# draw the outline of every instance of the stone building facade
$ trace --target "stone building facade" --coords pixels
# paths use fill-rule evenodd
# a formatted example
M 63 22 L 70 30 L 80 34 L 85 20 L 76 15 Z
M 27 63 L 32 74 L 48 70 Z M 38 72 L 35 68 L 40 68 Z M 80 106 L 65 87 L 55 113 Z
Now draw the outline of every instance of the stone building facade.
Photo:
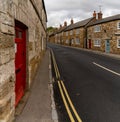
M 120 15 L 117 15 L 113 16 L 102 19 L 90 24 L 87 29 L 87 37 L 88 41 L 87 39 L 88 48 L 91 49 L 100 51 L 108 53 L 111 53 L 120 54 L 120 26 L 119 28 L 120 22 Z
M 71 25 L 69 25 L 64 31 L 65 35 L 64 39 L 65 37 L 64 44 L 66 45 L 79 47 L 83 48 L 84 46 L 84 42 L 86 33 L 84 32 L 86 32 L 86 28 L 83 27 L 87 24 L 85 19 L 84 22 L 82 21 L 75 23 L 74 24 L 72 19 L 71 21 Z M 91 19 L 87 21 L 88 23 Z
M 44 2 L 43 0 L 0 0 L 0 122 L 12 122 L 14 118 L 15 108 L 18 104 L 20 100 L 25 93 L 26 89 L 29 89 L 36 72 L 38 66 L 42 57 L 44 50 L 45 52 L 46 46 L 46 23 L 47 19 L 45 7 Z
M 72 18 L 71 20 L 71 24 L 67 26 L 67 22 L 64 22 L 64 23 L 63 27 L 61 24 L 60 27 L 57 32 L 51 35 L 50 36 L 50 41 L 53 42 L 60 44 L 72 46 L 76 46 L 81 47 L 81 48 L 86 47 L 86 29 L 85 25 L 86 27 L 88 23 L 94 20 L 94 17 L 91 17 L 91 18 L 81 21 L 80 21 L 76 23 L 75 24 Z

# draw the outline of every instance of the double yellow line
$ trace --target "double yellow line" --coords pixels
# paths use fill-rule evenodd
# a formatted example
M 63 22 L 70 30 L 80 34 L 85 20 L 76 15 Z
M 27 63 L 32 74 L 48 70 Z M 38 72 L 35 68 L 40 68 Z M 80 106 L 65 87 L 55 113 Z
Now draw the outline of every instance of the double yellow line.
M 71 122 L 75 122 L 75 120 L 70 110 L 70 106 L 71 108 L 71 109 L 73 112 L 78 122 L 82 122 L 82 121 L 77 112 L 70 98 L 65 86 L 63 82 L 60 78 L 60 74 L 58 68 L 55 58 L 53 51 L 51 49 L 52 61 L 53 59 L 53 64 L 55 71 L 56 78 L 58 79 L 58 84 L 60 92 L 61 95 L 65 106 L 67 112 Z

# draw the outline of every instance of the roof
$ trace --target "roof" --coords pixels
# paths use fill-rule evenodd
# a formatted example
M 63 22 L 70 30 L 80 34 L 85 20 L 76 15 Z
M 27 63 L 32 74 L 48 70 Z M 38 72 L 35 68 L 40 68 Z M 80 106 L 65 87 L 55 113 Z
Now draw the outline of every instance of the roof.
M 120 14 L 118 14 L 116 15 L 104 18 L 102 20 L 98 20 L 90 23 L 87 25 L 90 26 L 95 25 L 107 22 L 118 20 L 120 20 Z
M 65 30 L 68 26 L 64 26 L 60 28 L 56 33 L 60 33 Z
M 64 31 L 73 30 L 71 29 L 83 27 L 87 25 L 93 18 L 93 17 L 86 19 L 73 24 L 69 25 Z
M 43 6 L 43 8 L 45 12 L 46 18 L 46 23 L 47 21 L 47 15 L 45 5 L 44 0 L 42 0 Z
M 55 35 L 55 32 L 54 32 L 50 34 L 49 37 L 51 37 Z

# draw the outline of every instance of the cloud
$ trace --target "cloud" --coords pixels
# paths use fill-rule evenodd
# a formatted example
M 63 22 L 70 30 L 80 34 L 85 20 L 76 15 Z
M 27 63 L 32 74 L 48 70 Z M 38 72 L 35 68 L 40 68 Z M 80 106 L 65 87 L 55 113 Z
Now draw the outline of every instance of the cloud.
M 59 24 L 63 24 L 65 20 L 66 21 L 69 23 L 70 19 L 73 18 L 75 22 L 78 21 L 91 17 L 92 17 L 93 11 L 96 10 L 98 12 L 100 10 L 99 5 L 103 6 L 101 8 L 103 13 L 103 17 L 111 16 L 112 15 L 118 14 L 120 13 L 119 4 L 120 6 L 120 1 L 118 0 L 100 0 L 69 0 L 44 0 L 45 2 L 46 9 L 48 17 L 48 26 L 59 26 Z

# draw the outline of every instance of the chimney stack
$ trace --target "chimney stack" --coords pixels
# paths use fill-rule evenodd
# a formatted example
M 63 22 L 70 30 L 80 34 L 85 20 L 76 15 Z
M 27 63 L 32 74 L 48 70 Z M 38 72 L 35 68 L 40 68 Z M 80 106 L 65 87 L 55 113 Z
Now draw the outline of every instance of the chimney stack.
M 60 28 L 61 30 L 62 26 L 60 23 Z
M 95 10 L 93 13 L 94 21 L 98 20 L 97 19 L 97 15 Z
M 94 11 L 93 16 L 96 20 L 96 11 Z
M 101 20 L 102 19 L 102 15 L 103 15 L 101 11 L 98 13 L 98 20 Z
M 75 23 L 74 22 L 72 18 L 71 20 L 71 24 Z
M 67 22 L 65 20 L 64 24 L 65 28 L 67 26 Z

